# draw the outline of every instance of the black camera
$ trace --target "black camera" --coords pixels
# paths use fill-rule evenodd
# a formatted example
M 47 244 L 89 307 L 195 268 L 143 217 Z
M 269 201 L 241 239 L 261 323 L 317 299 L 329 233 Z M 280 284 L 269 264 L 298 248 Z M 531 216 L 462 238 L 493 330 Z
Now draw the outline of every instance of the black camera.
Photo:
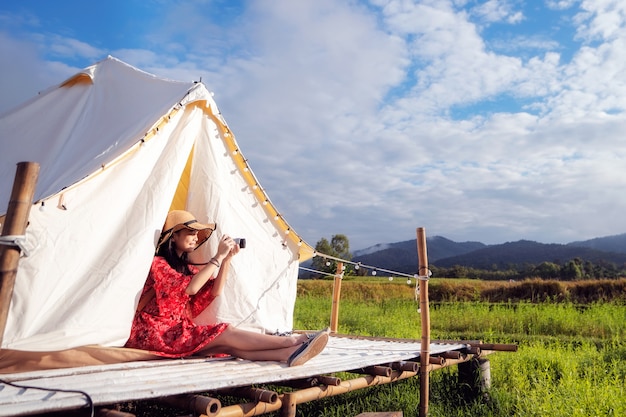
M 246 247 L 246 239 L 244 238 L 234 238 L 233 240 L 238 244 L 241 249 L 242 247 L 242 249 Z

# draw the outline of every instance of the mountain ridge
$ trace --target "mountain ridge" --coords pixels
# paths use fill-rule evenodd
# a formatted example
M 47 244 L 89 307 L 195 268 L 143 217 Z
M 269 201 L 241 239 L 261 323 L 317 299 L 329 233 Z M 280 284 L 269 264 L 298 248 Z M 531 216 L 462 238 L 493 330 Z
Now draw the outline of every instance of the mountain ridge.
M 552 243 L 548 244 L 527 240 L 490 245 L 479 242 L 455 242 L 442 236 L 427 237 L 427 246 L 429 263 L 436 266 L 447 267 L 458 265 L 480 269 L 506 268 L 514 265 L 539 264 L 543 262 L 564 263 L 575 258 L 596 263 L 607 262 L 619 264 L 626 264 L 626 233 L 561 244 Z M 394 243 L 380 244 L 353 252 L 353 261 L 407 273 L 414 273 L 417 263 L 417 254 L 416 239 Z

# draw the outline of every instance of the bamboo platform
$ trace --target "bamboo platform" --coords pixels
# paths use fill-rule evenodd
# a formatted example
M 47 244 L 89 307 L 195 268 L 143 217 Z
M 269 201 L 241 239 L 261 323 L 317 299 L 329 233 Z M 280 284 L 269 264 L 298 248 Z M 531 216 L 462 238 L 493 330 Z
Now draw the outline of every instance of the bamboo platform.
M 349 371 L 365 374 L 379 367 L 388 367 L 392 362 L 409 361 L 419 357 L 422 343 L 415 340 L 368 338 L 333 335 L 323 353 L 302 366 L 290 368 L 279 362 L 254 362 L 237 359 L 169 359 L 123 363 L 108 365 L 38 371 L 2 375 L 2 380 L 20 385 L 64 391 L 47 391 L 36 389 L 23 389 L 0 383 L 0 416 L 20 416 L 83 408 L 90 405 L 87 397 L 81 393 L 65 391 L 81 391 L 88 395 L 96 407 L 131 401 L 161 398 L 184 394 L 209 392 L 261 384 L 282 385 L 291 381 Z M 430 344 L 431 362 L 444 366 L 446 357 L 467 358 L 467 352 L 476 352 L 475 348 L 465 343 L 444 342 Z M 416 376 L 416 371 L 403 376 Z M 419 368 L 419 361 L 414 365 Z

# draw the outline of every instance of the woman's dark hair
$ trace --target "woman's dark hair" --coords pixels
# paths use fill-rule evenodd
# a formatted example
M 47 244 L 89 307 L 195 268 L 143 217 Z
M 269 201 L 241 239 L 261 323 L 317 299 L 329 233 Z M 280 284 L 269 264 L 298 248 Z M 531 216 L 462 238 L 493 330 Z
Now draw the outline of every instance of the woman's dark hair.
M 181 256 L 178 256 L 175 245 L 173 241 L 171 235 L 170 238 L 160 246 L 157 252 L 157 255 L 163 257 L 173 269 L 180 273 L 187 275 L 191 275 L 192 271 L 189 269 L 189 265 L 187 253 L 183 252 Z

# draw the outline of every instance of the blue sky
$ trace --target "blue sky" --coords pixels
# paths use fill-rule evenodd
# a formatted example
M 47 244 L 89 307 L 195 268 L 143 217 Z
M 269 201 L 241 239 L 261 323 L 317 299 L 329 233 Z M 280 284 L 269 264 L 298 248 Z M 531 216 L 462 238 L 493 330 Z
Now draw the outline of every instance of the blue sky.
M 499 0 L 481 1 L 449 0 L 292 1 L 288 0 L 230 1 L 113 0 L 103 2 L 25 0 L 0 3 L 0 112 L 4 112 L 110 54 L 145 71 L 178 81 L 202 80 L 211 91 L 262 186 L 290 225 L 310 244 L 339 233 L 349 236 L 352 250 L 415 238 L 415 227 L 425 227 L 429 236 L 440 235 L 458 241 L 473 240 L 491 244 L 527 239 L 548 243 L 563 243 L 626 232 L 626 24 L 626 3 L 621 0 Z

